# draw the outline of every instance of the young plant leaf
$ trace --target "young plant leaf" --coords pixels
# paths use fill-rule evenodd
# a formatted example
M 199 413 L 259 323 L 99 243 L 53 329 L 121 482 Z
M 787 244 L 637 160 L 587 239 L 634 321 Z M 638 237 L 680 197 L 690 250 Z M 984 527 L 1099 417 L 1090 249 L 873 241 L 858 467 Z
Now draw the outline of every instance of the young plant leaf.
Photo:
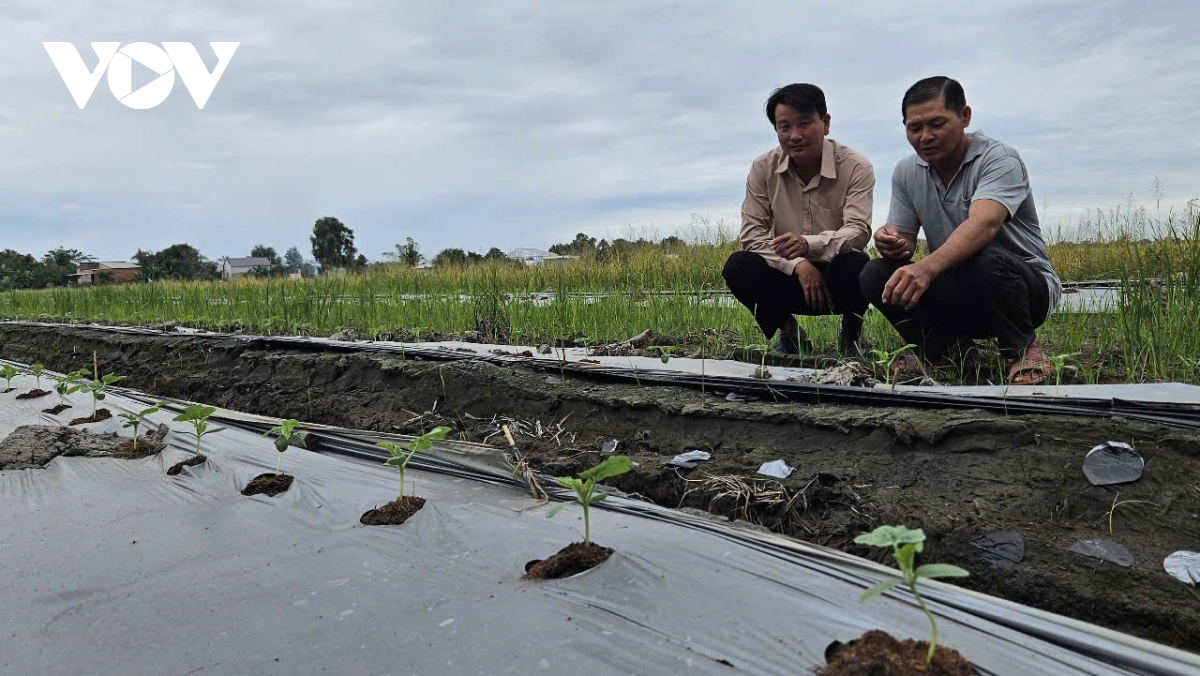
M 853 541 L 858 544 L 883 547 L 894 546 L 910 543 L 920 543 L 924 541 L 925 535 L 921 529 L 911 530 L 901 526 L 880 526 L 871 532 L 860 535 Z
M 892 579 L 874 585 L 863 593 L 860 598 L 860 602 L 865 602 L 875 597 L 888 591 L 894 587 L 903 584 L 905 580 L 899 579 Z
M 926 564 L 917 568 L 914 572 L 915 576 L 919 578 L 936 578 L 969 577 L 969 572 L 962 568 L 948 564 Z
M 626 456 L 611 456 L 599 464 L 578 474 L 581 479 L 597 482 L 628 472 L 635 464 Z

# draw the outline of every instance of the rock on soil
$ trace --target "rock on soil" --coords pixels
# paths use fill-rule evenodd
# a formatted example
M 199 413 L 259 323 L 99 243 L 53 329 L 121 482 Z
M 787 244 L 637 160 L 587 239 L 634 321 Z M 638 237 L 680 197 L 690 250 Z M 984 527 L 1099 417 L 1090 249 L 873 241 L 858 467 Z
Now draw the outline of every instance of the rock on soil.
M 116 457 L 126 459 L 150 456 L 166 447 L 162 440 L 168 430 L 164 425 L 152 435 L 140 436 L 136 454 L 132 449 L 132 439 L 113 433 L 96 434 L 86 430 L 60 426 L 21 426 L 0 442 L 0 470 L 11 470 L 43 468 L 56 457 Z

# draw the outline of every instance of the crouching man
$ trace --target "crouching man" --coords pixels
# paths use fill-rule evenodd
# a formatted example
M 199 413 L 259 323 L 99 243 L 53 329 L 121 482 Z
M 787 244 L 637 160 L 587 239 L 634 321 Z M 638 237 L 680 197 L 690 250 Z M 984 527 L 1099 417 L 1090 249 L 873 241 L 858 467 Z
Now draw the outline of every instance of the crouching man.
M 872 165 L 857 152 L 827 137 L 831 121 L 823 92 L 812 84 L 792 84 L 775 91 L 766 102 L 766 116 L 774 127 L 779 146 L 755 158 L 749 173 L 742 210 L 741 241 L 744 249 L 729 256 L 722 273 L 731 292 L 754 316 L 766 339 L 777 334 L 773 349 L 786 354 L 798 354 L 801 346 L 812 348 L 794 315 L 842 314 L 839 351 L 852 354 L 860 338 L 863 314 L 869 306 L 860 289 L 859 276 L 870 257 L 864 251 L 870 239 L 874 174 Z
M 926 359 L 937 361 L 963 340 L 994 338 L 1008 363 L 1007 376 L 1011 385 L 1041 384 L 1052 371 L 1052 364 L 1036 340 L 1035 330 L 1049 317 L 1061 298 L 1061 283 L 1052 267 L 1041 232 L 1026 168 L 1016 150 L 979 132 L 965 133 L 972 117 L 960 83 L 945 77 L 932 77 L 913 84 L 902 100 L 902 113 L 908 140 L 917 153 L 900 161 L 893 172 L 890 211 L 886 224 L 875 233 L 874 242 L 882 257 L 867 264 L 860 279 L 863 293 L 882 313 L 907 343 L 915 344 Z M 919 371 L 917 356 L 908 351 L 893 364 L 898 376 Z M 920 231 L 924 232 L 931 253 L 915 263 L 911 261 Z

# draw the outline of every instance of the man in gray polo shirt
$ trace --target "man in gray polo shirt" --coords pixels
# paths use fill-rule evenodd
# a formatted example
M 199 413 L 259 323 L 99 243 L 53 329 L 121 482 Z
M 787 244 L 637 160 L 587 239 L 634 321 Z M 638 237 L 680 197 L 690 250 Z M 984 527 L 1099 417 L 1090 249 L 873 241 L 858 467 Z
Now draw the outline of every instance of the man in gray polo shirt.
M 962 340 L 995 338 L 1004 357 L 1009 360 L 1008 377 L 1010 384 L 1041 384 L 1052 371 L 1052 364 L 1037 342 L 1035 332 L 1061 300 L 1061 283 L 1051 265 L 1039 225 L 1026 168 L 1016 150 L 979 132 L 965 133 L 972 117 L 961 84 L 947 77 L 932 77 L 912 85 L 901 103 L 907 138 L 917 153 L 900 161 L 893 172 L 890 212 L 886 224 L 875 233 L 874 242 L 883 258 L 870 261 L 859 278 L 863 293 L 888 319 L 906 342 L 916 345 L 927 359 L 937 360 Z M 916 356 L 907 352 L 893 367 L 900 376 L 920 369 Z M 915 263 L 911 261 L 919 231 L 923 231 L 931 253 Z

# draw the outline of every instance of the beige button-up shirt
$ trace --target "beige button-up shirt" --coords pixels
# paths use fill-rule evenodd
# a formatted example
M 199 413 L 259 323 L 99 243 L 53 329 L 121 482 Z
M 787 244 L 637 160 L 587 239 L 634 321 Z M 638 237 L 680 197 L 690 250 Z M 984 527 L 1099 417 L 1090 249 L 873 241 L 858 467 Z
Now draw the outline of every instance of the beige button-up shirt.
M 864 251 L 870 239 L 873 196 L 875 181 L 873 167 L 863 155 L 826 137 L 823 148 L 821 171 L 805 185 L 790 166 L 790 157 L 778 146 L 755 159 L 747 180 L 746 196 L 742 206 L 741 240 L 745 250 L 760 253 L 771 266 L 791 275 L 801 259 L 783 259 L 770 247 L 770 240 L 785 233 L 792 233 L 806 240 L 809 247 L 807 260 L 828 262 L 840 254 L 856 250 Z

